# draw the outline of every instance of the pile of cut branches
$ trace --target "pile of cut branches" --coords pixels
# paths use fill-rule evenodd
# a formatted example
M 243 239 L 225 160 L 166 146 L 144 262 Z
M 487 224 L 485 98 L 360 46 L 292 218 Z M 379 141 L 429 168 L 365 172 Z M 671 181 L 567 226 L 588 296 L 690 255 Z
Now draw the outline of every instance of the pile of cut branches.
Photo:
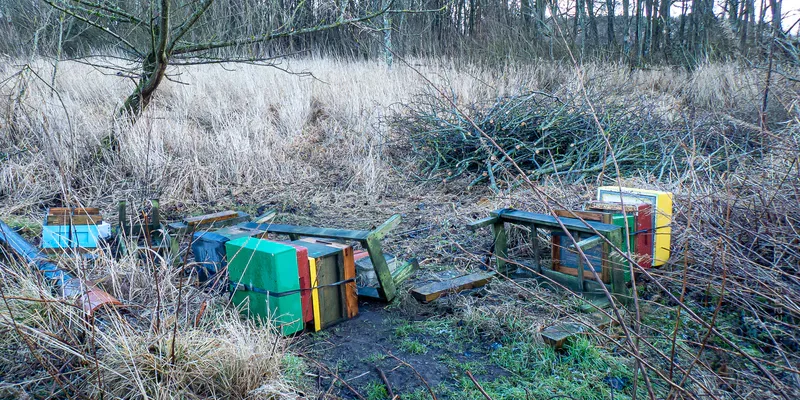
M 501 97 L 489 103 L 477 102 L 455 108 L 449 100 L 433 94 L 423 94 L 406 106 L 406 111 L 393 120 L 394 129 L 401 133 L 409 152 L 418 156 L 418 178 L 428 180 L 452 179 L 467 174 L 474 176 L 470 186 L 486 182 L 495 190 L 504 185 L 512 187 L 521 182 L 519 174 L 509 158 L 518 164 L 530 178 L 537 179 L 544 175 L 557 175 L 566 180 L 577 180 L 603 172 L 608 176 L 615 176 L 614 157 L 622 175 L 633 175 L 636 171 L 660 177 L 668 171 L 687 167 L 685 154 L 678 143 L 697 143 L 695 135 L 699 126 L 691 128 L 672 122 L 653 111 L 656 107 L 648 101 L 595 101 L 593 110 L 582 96 L 564 98 L 541 92 L 526 93 Z M 508 158 L 480 132 L 484 133 L 506 151 Z M 715 148 L 720 147 L 713 143 L 699 143 Z

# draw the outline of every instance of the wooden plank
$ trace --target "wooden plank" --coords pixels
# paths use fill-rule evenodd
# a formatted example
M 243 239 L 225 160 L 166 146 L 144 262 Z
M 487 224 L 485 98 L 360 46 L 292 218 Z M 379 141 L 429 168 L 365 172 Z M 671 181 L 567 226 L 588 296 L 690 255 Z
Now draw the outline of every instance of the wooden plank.
M 414 272 L 419 269 L 419 264 L 416 258 L 411 259 L 396 269 L 392 274 L 393 280 L 396 286 L 398 285 L 412 276 Z
M 489 226 L 494 224 L 498 221 L 498 217 L 494 216 L 490 216 L 470 223 L 467 226 L 467 228 L 474 231 L 482 227 Z
M 388 302 L 394 299 L 396 292 L 396 286 L 382 250 L 380 240 L 375 236 L 370 235 L 366 240 L 362 242 L 362 246 L 367 249 L 381 289 L 378 291 L 383 293 L 382 294 L 383 299 Z
M 560 217 L 571 218 L 577 218 L 579 217 L 587 221 L 592 221 L 599 222 L 607 224 L 613 224 L 613 215 L 610 213 L 595 211 L 584 211 L 566 210 L 556 209 L 558 210 L 553 210 L 556 215 Z
M 329 228 L 323 228 L 302 226 L 266 223 L 260 224 L 250 222 L 243 225 L 250 229 L 258 229 L 267 232 L 279 234 L 315 237 L 333 239 L 339 239 L 357 241 L 365 241 L 371 232 L 365 231 Z
M 96 225 L 101 223 L 103 219 L 101 215 L 48 215 L 46 219 L 46 225 Z
M 62 216 L 70 215 L 72 214 L 72 210 L 70 208 L 64 207 L 54 207 L 48 209 L 48 216 L 55 216 L 64 215 Z
M 492 273 L 483 273 L 482 272 L 463 276 L 439 282 L 433 282 L 411 290 L 411 293 L 418 301 L 426 303 L 450 293 L 456 293 L 465 290 L 483 286 L 496 274 Z
M 257 217 L 254 222 L 257 223 L 261 224 L 262 223 L 266 223 L 270 220 L 276 216 L 277 212 L 274 210 L 268 210 L 263 214 Z
M 353 281 L 345 284 L 345 299 L 347 314 L 347 318 L 354 318 L 358 313 L 358 301 L 357 286 L 355 281 L 356 275 L 355 261 L 353 255 L 353 249 L 351 246 L 347 246 L 343 251 L 344 259 L 344 279 L 346 280 L 353 279 Z
M 240 214 L 238 212 L 231 210 L 208 214 L 184 218 L 182 221 L 190 227 L 195 227 L 199 225 L 211 224 L 216 222 L 228 220 L 236 217 Z
M 505 260 L 508 258 L 507 243 L 507 237 L 503 221 L 499 218 L 492 226 L 493 239 L 494 245 L 494 254 L 496 259 L 497 271 L 507 274 L 507 264 Z
M 601 236 L 594 235 L 588 238 L 579 241 L 571 245 L 567 246 L 567 250 L 568 249 L 572 251 L 577 251 L 576 248 L 579 248 L 583 250 L 587 250 L 594 247 L 600 245 L 605 242 Z
M 96 215 L 100 214 L 100 209 L 96 207 L 79 207 L 73 209 L 72 212 L 73 215 Z
M 569 323 L 563 322 L 551 326 L 545 329 L 540 333 L 545 343 L 556 349 L 560 349 L 565 343 L 569 339 L 584 332 L 586 328 L 582 324 L 576 323 Z
M 376 239 L 381 240 L 392 230 L 396 228 L 401 222 L 401 216 L 402 215 L 398 214 L 393 215 L 385 222 L 381 225 L 373 230 L 371 232 Z
M 560 322 L 544 329 L 541 333 L 542 338 L 545 343 L 557 349 L 562 348 L 568 339 L 592 330 L 591 327 L 598 329 L 604 329 L 610 326 L 619 324 L 600 311 L 595 311 L 586 316 L 590 321 L 588 326 L 578 322 Z
M 616 202 L 590 201 L 587 205 L 587 209 L 593 210 L 604 211 L 623 211 L 623 204 Z M 641 204 L 624 204 L 624 208 L 626 212 L 635 212 L 639 210 Z
M 504 221 L 526 225 L 534 223 L 538 226 L 542 228 L 546 227 L 550 229 L 562 229 L 555 217 L 550 215 L 534 213 L 510 209 L 500 209 L 502 210 L 493 211 L 492 215 L 497 216 Z M 592 221 L 581 222 L 580 220 L 572 218 L 560 218 L 560 220 L 567 229 L 581 232 L 594 233 L 593 229 L 603 234 L 612 232 L 621 228 L 615 225 Z

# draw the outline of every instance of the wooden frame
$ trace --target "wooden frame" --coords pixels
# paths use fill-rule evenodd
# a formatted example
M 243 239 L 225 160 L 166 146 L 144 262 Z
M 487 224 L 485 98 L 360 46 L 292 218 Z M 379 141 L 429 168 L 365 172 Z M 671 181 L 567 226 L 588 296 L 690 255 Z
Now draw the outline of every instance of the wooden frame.
M 558 217 L 567 218 L 573 218 L 576 216 L 588 221 L 600 222 L 609 225 L 613 224 L 613 218 L 612 214 L 603 212 L 590 211 L 553 210 Z M 560 263 L 561 257 L 561 236 L 553 235 L 551 239 L 551 257 L 553 270 L 575 276 L 577 276 L 577 269 L 570 268 L 566 268 Z M 609 283 L 610 279 L 610 269 L 608 263 L 608 257 L 602 258 L 601 273 L 601 280 L 605 283 Z M 584 278 L 595 279 L 591 271 L 584 271 Z M 608 254 L 608 244 L 602 243 L 603 249 L 602 254 Z M 578 256 L 578 261 L 581 265 L 583 262 L 582 258 Z M 580 241 L 580 235 L 574 237 Z
M 494 240 L 493 251 L 496 260 L 497 270 L 505 275 L 509 273 L 506 260 L 508 259 L 507 236 L 505 229 L 505 223 L 521 225 L 530 227 L 534 235 L 538 229 L 553 231 L 562 230 L 560 223 L 569 231 L 588 233 L 595 236 L 578 242 L 577 246 L 584 250 L 600 244 L 606 246 L 606 243 L 596 236 L 595 231 L 612 243 L 621 243 L 623 236 L 623 229 L 617 226 L 600 222 L 586 220 L 585 223 L 578 219 L 572 218 L 554 217 L 550 215 L 534 213 L 510 209 L 501 209 L 491 212 L 490 216 L 467 225 L 470 229 L 475 230 L 482 227 L 491 226 Z M 596 280 L 586 280 L 582 270 L 582 262 L 579 266 L 580 272 L 575 276 L 563 273 L 550 268 L 543 268 L 535 245 L 534 268 L 540 277 L 545 277 L 578 292 L 597 292 L 601 288 Z M 621 257 L 617 254 L 605 253 L 610 260 L 607 265 L 610 284 L 610 290 L 621 302 L 627 302 L 630 296 L 625 277 L 625 273 Z

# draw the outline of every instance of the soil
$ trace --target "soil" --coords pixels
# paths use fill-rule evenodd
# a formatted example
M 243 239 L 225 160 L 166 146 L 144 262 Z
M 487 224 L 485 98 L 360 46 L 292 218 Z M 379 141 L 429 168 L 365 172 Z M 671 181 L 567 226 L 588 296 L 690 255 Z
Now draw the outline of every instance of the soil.
M 366 398 L 368 385 L 382 382 L 377 367 L 383 371 L 395 395 L 408 394 L 426 387 L 422 379 L 403 362 L 413 367 L 436 393 L 438 398 L 448 398 L 446 394 L 442 397 L 441 386 L 451 387 L 457 384 L 459 377 L 465 376 L 465 371 L 457 370 L 441 360 L 451 358 L 460 363 L 488 361 L 488 356 L 492 343 L 475 342 L 454 344 L 450 346 L 429 346 L 425 354 L 415 354 L 404 350 L 401 345 L 402 340 L 396 336 L 395 330 L 404 324 L 421 321 L 425 316 L 425 312 L 410 318 L 398 318 L 399 311 L 384 304 L 373 302 L 360 302 L 359 315 L 326 330 L 324 334 L 306 334 L 296 343 L 300 352 L 322 363 Z M 478 380 L 493 379 L 508 373 L 486 362 L 484 375 L 474 374 Z M 323 371 L 317 383 L 323 393 L 330 386 L 333 376 Z M 443 340 L 432 335 L 416 334 L 412 339 L 424 342 L 434 342 Z M 344 398 L 358 398 L 343 385 L 333 390 Z

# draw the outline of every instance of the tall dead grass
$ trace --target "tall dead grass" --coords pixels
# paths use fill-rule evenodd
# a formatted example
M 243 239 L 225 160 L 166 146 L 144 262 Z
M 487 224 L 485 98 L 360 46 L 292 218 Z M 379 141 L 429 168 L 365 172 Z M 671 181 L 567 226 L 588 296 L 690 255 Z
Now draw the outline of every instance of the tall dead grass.
M 118 262 L 101 255 L 99 261 L 88 266 L 78 258 L 61 260 L 62 266 L 103 284 L 110 293 L 123 301 L 125 306 L 115 310 L 101 310 L 91 319 L 69 301 L 52 296 L 46 284 L 37 280 L 24 264 L 3 263 L 1 269 L 3 300 L 0 304 L 0 353 L 1 397 L 26 395 L 37 396 L 48 391 L 60 398 L 96 398 L 103 397 L 141 399 L 156 398 L 291 398 L 299 396 L 297 390 L 284 376 L 284 359 L 287 355 L 287 342 L 272 326 L 240 318 L 227 306 L 225 297 L 216 298 L 190 286 L 179 289 L 179 273 L 162 262 L 143 263 L 131 256 Z
M 407 68 L 388 70 L 380 63 L 343 61 L 328 59 L 288 60 L 281 66 L 295 72 L 311 72 L 314 76 L 291 75 L 276 69 L 245 65 L 177 67 L 170 71 L 171 80 L 165 83 L 143 118 L 133 128 L 112 120 L 112 116 L 132 87 L 131 81 L 106 69 L 73 62 L 62 62 L 52 91 L 48 86 L 51 69 L 44 61 L 3 82 L 0 104 L 3 114 L 0 138 L 4 148 L 0 192 L 5 212 L 16 210 L 32 198 L 76 197 L 95 205 L 132 191 L 167 201 L 198 202 L 225 197 L 263 198 L 290 186 L 303 193 L 322 185 L 375 198 L 387 190 L 389 183 L 397 180 L 388 161 L 387 144 L 396 139 L 383 120 L 426 88 L 422 79 Z M 740 114 L 757 112 L 760 91 L 757 72 L 735 64 L 701 66 L 692 76 L 681 70 L 668 69 L 631 72 L 615 65 L 589 65 L 585 74 L 587 88 L 613 102 L 644 101 L 657 104 L 664 118 L 678 119 L 689 104 L 706 111 Z M 539 90 L 569 97 L 579 89 L 570 67 L 558 64 L 512 65 L 496 69 L 417 60 L 412 62 L 437 83 L 446 86 L 460 105 L 524 90 Z M 123 152 L 110 164 L 96 156 L 103 138 L 114 129 L 117 123 Z M 9 61 L 0 67 L 2 77 L 9 77 L 21 69 Z M 112 60 L 99 61 L 110 66 Z

